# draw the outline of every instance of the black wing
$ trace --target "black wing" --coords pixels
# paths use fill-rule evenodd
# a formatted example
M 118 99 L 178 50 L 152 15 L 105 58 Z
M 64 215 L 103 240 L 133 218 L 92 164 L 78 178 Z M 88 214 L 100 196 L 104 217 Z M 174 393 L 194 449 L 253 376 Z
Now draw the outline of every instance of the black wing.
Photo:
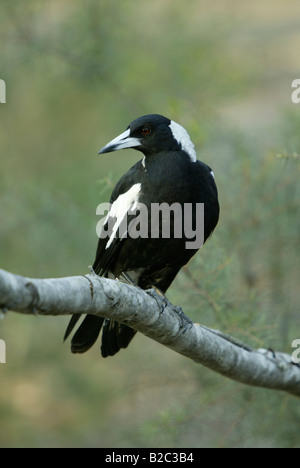
M 100 276 L 107 276 L 108 271 L 110 271 L 113 263 L 123 243 L 124 239 L 120 238 L 120 236 L 115 236 L 109 247 L 107 249 L 108 238 L 100 238 L 98 244 L 95 261 L 93 267 L 96 274 Z M 139 176 L 142 172 L 142 166 L 141 161 L 136 164 L 119 180 L 112 193 L 110 201 L 111 206 L 122 194 L 124 194 L 129 191 L 129 189 L 141 180 Z M 107 221 L 102 228 L 106 231 L 107 229 Z M 132 217 L 128 216 L 128 225 Z
M 131 328 L 114 321 L 95 316 L 87 315 L 72 338 L 71 349 L 72 353 L 83 353 L 90 349 L 97 340 L 104 322 L 102 338 L 102 353 L 103 357 L 115 354 L 121 348 L 126 348 L 136 332 Z M 116 259 L 124 241 L 119 236 L 115 236 L 108 248 L 106 248 L 110 238 L 100 238 L 98 244 L 95 261 L 93 267 L 94 270 L 97 275 L 107 277 L 112 268 L 112 266 Z M 141 162 L 135 165 L 122 177 L 113 190 L 110 201 L 111 206 L 117 200 L 119 196 L 125 193 L 136 183 L 142 167 Z M 63 339 L 66 340 L 73 330 L 81 315 L 72 316 Z M 102 228 L 106 230 L 107 226 L 107 221 Z M 128 215 L 128 223 L 131 219 Z

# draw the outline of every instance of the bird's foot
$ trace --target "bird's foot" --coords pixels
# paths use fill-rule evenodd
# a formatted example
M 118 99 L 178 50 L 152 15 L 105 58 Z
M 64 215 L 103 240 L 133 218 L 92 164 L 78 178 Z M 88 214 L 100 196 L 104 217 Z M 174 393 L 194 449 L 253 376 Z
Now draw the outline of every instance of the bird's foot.
M 160 310 L 160 313 L 161 315 L 169 304 L 167 299 L 162 292 L 158 289 L 154 287 L 153 287 L 150 289 L 146 290 L 146 293 L 152 297 L 156 302 Z
M 169 306 L 176 312 L 180 319 L 181 323 L 181 328 L 183 328 L 183 333 L 184 333 L 193 326 L 193 321 L 185 314 L 180 306 L 175 306 L 169 303 Z
M 180 319 L 180 328 L 183 328 L 183 333 L 184 333 L 190 328 L 193 326 L 193 322 L 190 318 L 185 315 L 181 307 L 180 306 L 176 306 L 170 303 L 166 297 L 161 291 L 156 288 L 152 288 L 146 291 L 152 298 L 154 298 L 160 309 L 160 314 L 162 314 L 167 307 L 168 307 L 176 313 Z

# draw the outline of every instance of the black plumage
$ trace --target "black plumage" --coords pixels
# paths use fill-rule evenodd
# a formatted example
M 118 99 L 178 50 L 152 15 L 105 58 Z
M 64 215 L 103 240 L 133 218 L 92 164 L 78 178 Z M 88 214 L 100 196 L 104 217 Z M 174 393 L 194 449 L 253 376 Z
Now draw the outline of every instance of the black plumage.
M 148 208 L 147 223 L 148 233 L 147 237 L 132 238 L 129 232 L 125 239 L 112 230 L 109 238 L 100 238 L 93 268 L 96 274 L 100 276 L 117 278 L 121 280 L 131 282 L 144 289 L 155 287 L 165 293 L 183 265 L 187 263 L 200 247 L 187 248 L 187 242 L 192 240 L 185 235 L 184 224 L 186 218 L 182 217 L 182 237 L 176 238 L 172 235 L 168 238 L 162 238 L 162 226 L 159 226 L 159 238 L 153 238 L 151 228 L 151 205 L 166 203 L 170 205 L 176 203 L 182 206 L 189 203 L 192 208 L 192 222 L 195 229 L 197 203 L 204 203 L 204 243 L 214 230 L 219 218 L 218 194 L 212 170 L 204 163 L 197 160 L 193 144 L 184 128 L 165 117 L 155 114 L 139 117 L 129 125 L 126 131 L 103 148 L 100 154 L 126 148 L 134 148 L 142 152 L 145 157 L 134 165 L 119 181 L 112 192 L 110 216 L 106 221 L 104 229 L 111 223 L 113 228 L 119 224 L 123 214 L 128 213 L 126 226 L 127 232 L 131 222 L 137 221 L 137 213 L 129 210 L 141 203 Z M 136 332 L 131 328 L 115 321 L 88 315 L 72 337 L 71 352 L 80 353 L 87 351 L 96 341 L 103 327 L 101 351 L 103 357 L 113 355 L 122 348 L 126 348 Z M 65 334 L 65 338 L 70 334 L 80 316 L 73 316 Z M 172 234 L 176 218 L 170 214 L 170 233 Z

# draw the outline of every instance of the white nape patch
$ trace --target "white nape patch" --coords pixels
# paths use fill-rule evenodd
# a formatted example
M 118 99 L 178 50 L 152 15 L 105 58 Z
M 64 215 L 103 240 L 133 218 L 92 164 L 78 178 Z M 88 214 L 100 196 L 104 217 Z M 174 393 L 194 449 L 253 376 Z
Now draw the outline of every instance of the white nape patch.
M 142 160 L 142 165 L 145 169 L 146 167 L 146 158 L 145 156 Z
M 211 170 L 210 172 L 213 178 L 215 179 L 215 176 L 213 171 Z
M 117 233 L 119 227 L 127 212 L 131 209 L 135 209 L 137 205 L 138 201 L 139 194 L 141 190 L 141 183 L 139 183 L 134 185 L 126 192 L 118 197 L 113 203 L 107 217 L 106 221 L 107 223 L 108 218 L 117 218 L 113 228 L 112 233 L 108 242 L 107 243 L 105 248 L 108 249 L 113 241 Z
M 183 151 L 184 151 L 189 155 L 190 159 L 193 163 L 197 161 L 197 157 L 194 145 L 192 142 L 188 133 L 182 126 L 173 121 L 171 121 L 170 125 L 169 125 L 172 132 L 173 136 L 181 146 Z

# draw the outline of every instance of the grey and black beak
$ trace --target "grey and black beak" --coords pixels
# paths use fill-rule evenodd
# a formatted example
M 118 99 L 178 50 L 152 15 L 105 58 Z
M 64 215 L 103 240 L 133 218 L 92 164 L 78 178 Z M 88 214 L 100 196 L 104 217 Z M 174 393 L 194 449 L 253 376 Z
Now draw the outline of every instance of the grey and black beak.
M 130 129 L 127 129 L 126 131 L 114 139 L 101 149 L 98 154 L 100 154 L 112 152 L 120 149 L 131 148 L 141 146 L 141 142 L 138 138 L 132 137 L 130 135 Z

